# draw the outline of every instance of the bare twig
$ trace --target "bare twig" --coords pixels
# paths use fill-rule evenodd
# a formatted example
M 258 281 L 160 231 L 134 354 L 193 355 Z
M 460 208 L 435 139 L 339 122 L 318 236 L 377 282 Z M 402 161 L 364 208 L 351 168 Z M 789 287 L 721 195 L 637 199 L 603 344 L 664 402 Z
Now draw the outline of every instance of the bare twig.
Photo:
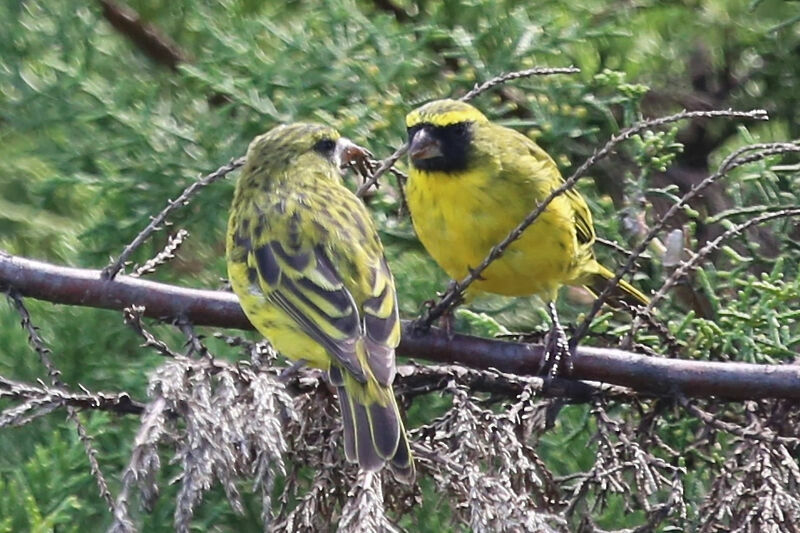
M 623 255 L 628 256 L 632 255 L 632 251 L 626 248 L 618 243 L 614 241 L 608 240 L 601 237 L 596 237 L 595 242 L 597 244 L 611 249 Z M 646 254 L 642 254 L 640 257 L 644 259 L 652 259 L 652 257 Z
M 512 72 L 497 76 L 475 87 L 461 98 L 462 101 L 468 102 L 483 93 L 495 87 L 506 83 L 510 81 L 534 76 L 538 76 L 560 74 L 572 74 L 579 73 L 580 69 L 575 67 L 551 68 L 536 67 L 534 68 Z
M 197 357 L 207 357 L 210 355 L 208 350 L 202 342 L 201 338 L 195 333 L 194 328 L 191 322 L 184 319 L 180 319 L 177 324 L 182 333 L 187 337 L 187 342 L 188 350 L 184 357 L 190 357 L 194 355 Z
M 380 166 L 375 171 L 370 178 L 369 178 L 357 189 L 356 194 L 357 196 L 362 197 L 367 191 L 371 187 L 377 183 L 378 179 L 394 165 L 406 152 L 408 148 L 407 143 L 406 143 L 395 151 L 393 154 L 381 161 Z
M 175 42 L 153 26 L 142 21 L 138 13 L 127 7 L 118 4 L 110 0 L 99 0 L 102 9 L 103 15 L 111 25 L 131 40 L 144 54 L 157 63 L 173 70 L 181 63 L 186 62 L 186 55 Z
M 678 340 L 669 330 L 667 325 L 657 320 L 651 311 L 642 310 L 641 308 L 635 308 L 622 302 L 622 307 L 628 309 L 634 317 L 634 320 L 640 323 L 644 322 L 647 326 L 649 331 L 654 332 L 666 346 L 668 356 L 678 358 L 681 352 L 681 346 Z M 621 344 L 621 347 L 629 349 L 633 346 L 633 338 L 626 337 Z M 654 352 L 648 355 L 656 355 Z
M 185 229 L 181 229 L 174 235 L 170 236 L 164 249 L 155 256 L 134 270 L 131 275 L 133 277 L 138 277 L 155 272 L 156 268 L 175 258 L 175 253 L 185 240 L 189 233 Z
M 762 160 L 769 156 L 787 153 L 800 152 L 800 144 L 794 143 L 774 143 L 766 145 L 758 145 L 746 146 L 729 155 L 721 164 L 718 170 L 693 186 L 677 203 L 673 204 L 651 228 L 622 267 L 618 269 L 614 277 L 608 281 L 605 288 L 598 294 L 592 308 L 578 327 L 572 341 L 576 344 L 588 331 L 594 318 L 599 312 L 605 300 L 624 275 L 630 271 L 638 258 L 674 215 L 692 199 L 717 180 L 726 175 L 732 170 L 743 165 Z M 763 115 L 754 118 L 765 119 L 767 115 L 762 111 Z M 754 150 L 752 155 L 743 155 Z
M 123 414 L 141 414 L 144 405 L 136 401 L 132 400 L 128 394 L 123 392 L 110 394 L 101 392 L 91 393 L 87 391 L 80 393 L 73 393 L 59 386 L 49 387 L 41 384 L 33 385 L 11 380 L 0 375 L 0 398 L 5 398 L 22 401 L 33 400 L 46 402 L 52 404 L 56 407 L 69 406 L 81 409 L 86 409 L 108 411 Z
M 11 287 L 6 293 L 8 298 L 21 317 L 21 326 L 26 330 L 29 342 L 33 347 L 47 371 L 52 383 L 56 386 L 61 387 L 65 387 L 60 378 L 61 374 L 50 357 L 51 351 L 47 346 L 45 342 L 40 335 L 37 328 L 32 323 L 30 314 L 23 302 L 21 295 L 17 292 L 15 288 Z
M 145 311 L 145 307 L 135 305 L 123 309 L 123 319 L 126 325 L 130 326 L 135 332 L 143 338 L 145 342 L 142 346 L 147 347 L 152 347 L 162 355 L 172 358 L 180 357 L 180 355 L 170 349 L 164 342 L 157 338 L 145 328 L 141 320 L 142 316 Z
M 758 216 L 732 227 L 708 243 L 689 259 L 681 263 L 651 298 L 650 302 L 643 311 L 643 313 L 652 313 L 658 303 L 666 296 L 667 292 L 714 250 L 719 247 L 721 243 L 731 237 L 740 234 L 751 227 L 774 219 L 800 216 L 800 207 L 790 207 Z M 637 315 L 626 338 L 626 342 L 630 342 L 641 324 L 641 319 Z
M 790 446 L 795 446 L 800 444 L 800 439 L 780 436 L 770 429 L 762 427 L 755 428 L 751 430 L 723 420 L 717 415 L 704 411 L 684 397 L 679 397 L 680 404 L 685 408 L 687 412 L 701 420 L 706 424 L 723 431 L 747 440 L 752 440 L 770 443 L 774 443 L 778 442 Z
M 15 289 L 11 288 L 7 293 L 8 297 L 20 315 L 23 328 L 27 331 L 29 340 L 46 368 L 52 384 L 60 388 L 66 388 L 60 378 L 61 374 L 50 357 L 51 351 L 46 345 L 33 324 L 29 313 L 22 299 Z M 80 439 L 85 449 L 92 473 L 97 483 L 100 494 L 107 504 L 110 510 L 114 510 L 114 500 L 111 494 L 106 480 L 100 468 L 96 458 L 97 452 L 93 445 L 91 437 L 80 420 L 77 412 L 73 406 L 67 405 L 67 417 L 76 427 Z
M 636 397 L 642 397 L 629 389 L 606 384 L 557 378 L 552 380 L 539 377 L 518 375 L 499 371 L 493 368 L 482 370 L 475 369 L 456 364 L 450 365 L 420 365 L 412 362 L 412 364 L 398 366 L 395 384 L 395 392 L 407 400 L 421 394 L 427 394 L 434 391 L 445 390 L 454 382 L 474 392 L 487 392 L 505 397 L 515 397 L 521 394 L 526 388 L 540 396 L 566 398 L 570 402 L 585 403 L 600 395 L 622 401 L 629 401 Z
M 192 196 L 204 187 L 226 176 L 244 164 L 244 158 L 238 158 L 219 168 L 215 171 L 190 184 L 174 201 L 169 201 L 167 205 L 159 214 L 152 218 L 151 222 L 125 247 L 117 260 L 111 263 L 102 270 L 102 278 L 112 280 L 122 268 L 132 253 L 147 240 L 151 234 L 158 230 L 172 212 L 187 204 Z

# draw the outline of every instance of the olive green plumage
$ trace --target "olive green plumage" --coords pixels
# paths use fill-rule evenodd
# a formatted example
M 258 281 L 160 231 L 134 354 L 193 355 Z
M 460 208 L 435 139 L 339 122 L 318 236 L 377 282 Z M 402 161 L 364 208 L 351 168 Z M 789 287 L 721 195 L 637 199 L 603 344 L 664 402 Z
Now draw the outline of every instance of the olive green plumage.
M 337 387 L 344 426 L 346 458 L 367 470 L 377 470 L 388 460 L 402 479 L 413 479 L 414 469 L 407 440 L 392 389 L 395 372 L 395 349 L 401 336 L 394 283 L 375 228 L 364 204 L 342 184 L 339 168 L 344 159 L 363 152 L 331 128 L 314 124 L 299 123 L 277 127 L 252 141 L 235 192 L 227 233 L 228 274 L 233 288 L 253 325 L 284 355 L 327 371 L 332 384 Z

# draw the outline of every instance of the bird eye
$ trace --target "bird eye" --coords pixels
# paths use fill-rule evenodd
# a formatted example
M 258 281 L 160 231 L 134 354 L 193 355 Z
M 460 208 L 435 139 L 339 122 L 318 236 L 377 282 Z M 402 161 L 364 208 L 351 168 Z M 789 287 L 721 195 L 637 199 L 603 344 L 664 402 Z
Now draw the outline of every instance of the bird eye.
M 330 155 L 335 148 L 336 144 L 334 140 L 326 138 L 319 141 L 314 145 L 314 150 L 324 155 Z

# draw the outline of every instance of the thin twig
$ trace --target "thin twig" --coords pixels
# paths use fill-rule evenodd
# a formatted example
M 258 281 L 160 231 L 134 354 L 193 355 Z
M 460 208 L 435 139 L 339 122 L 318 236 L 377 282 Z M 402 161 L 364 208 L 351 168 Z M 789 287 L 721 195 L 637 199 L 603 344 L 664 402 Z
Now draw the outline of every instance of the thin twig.
M 77 411 L 74 407 L 70 406 L 67 409 L 67 416 L 75 425 L 80 439 L 82 443 L 90 465 L 90 470 L 96 481 L 100 495 L 106 503 L 108 510 L 113 513 L 114 511 L 114 498 L 111 493 L 106 480 L 97 459 L 97 451 L 93 444 L 93 438 L 89 434 L 83 423 L 79 419 Z
M 166 66 L 172 70 L 176 70 L 178 65 L 187 61 L 187 56 L 176 43 L 153 25 L 143 22 L 139 14 L 128 7 L 109 0 L 100 0 L 103 15 L 110 24 L 127 37 L 146 55 L 158 64 Z
M 689 259 L 681 263 L 653 296 L 643 312 L 647 314 L 652 313 L 658 303 L 666 296 L 667 292 L 714 250 L 724 241 L 731 237 L 739 234 L 751 227 L 774 219 L 781 218 L 800 216 L 800 207 L 792 207 L 761 215 L 734 226 L 708 243 Z M 625 341 L 630 341 L 635 333 L 641 325 L 641 320 L 637 315 Z
M 632 251 L 631 251 L 618 243 L 601 237 L 596 237 L 595 242 L 597 244 L 611 249 L 623 255 L 628 256 L 632 255 Z M 647 254 L 642 254 L 641 258 L 649 260 L 653 258 Z
M 48 347 L 38 332 L 38 328 L 33 325 L 30 314 L 25 305 L 20 294 L 14 288 L 10 288 L 6 293 L 9 299 L 21 318 L 21 324 L 27 333 L 29 342 L 33 347 L 47 371 L 53 385 L 64 388 L 64 385 L 60 378 L 61 374 L 53 362 L 50 356 L 52 352 Z
M 162 355 L 172 358 L 178 358 L 182 356 L 170 349 L 168 345 L 156 337 L 145 328 L 141 320 L 145 310 L 145 306 L 134 306 L 123 308 L 123 319 L 125 324 L 129 326 L 139 335 L 143 338 L 145 342 L 142 346 L 153 348 Z
M 792 143 L 774 143 L 765 148 L 761 145 L 757 146 L 761 149 L 750 155 L 741 155 L 754 150 L 750 145 L 736 151 L 724 160 L 717 171 L 696 184 L 676 203 L 672 205 L 650 229 L 648 233 L 636 248 L 626 262 L 607 283 L 605 287 L 597 296 L 592 308 L 578 327 L 573 338 L 573 343 L 579 342 L 589 329 L 592 321 L 600 310 L 605 300 L 624 275 L 630 272 L 637 259 L 668 223 L 670 219 L 692 199 L 713 183 L 734 169 L 750 163 L 762 160 L 768 156 L 800 151 L 800 144 Z
M 29 313 L 21 297 L 14 288 L 7 290 L 7 295 L 21 317 L 22 326 L 27 331 L 29 340 L 46 368 L 52 384 L 56 387 L 67 388 L 60 378 L 61 374 L 50 357 L 51 352 L 33 324 Z M 75 425 L 80 439 L 84 447 L 90 466 L 91 471 L 97 483 L 99 491 L 112 513 L 114 509 L 114 500 L 104 476 L 97 461 L 97 452 L 93 445 L 92 439 L 79 418 L 77 412 L 73 406 L 67 406 L 67 419 Z
M 89 392 L 84 389 L 84 392 L 78 393 L 71 392 L 59 386 L 48 387 L 42 384 L 34 385 L 13 380 L 0 376 L 0 398 L 4 398 L 20 400 L 45 400 L 58 406 L 69 406 L 84 409 L 102 410 L 122 414 L 141 414 L 145 406 L 139 402 L 132 400 L 129 394 L 124 392 L 119 393 Z
M 132 277 L 138 277 L 155 272 L 156 268 L 175 258 L 175 253 L 184 242 L 189 233 L 184 229 L 179 229 L 175 235 L 170 236 L 167 243 L 161 252 L 134 270 L 131 274 Z
M 571 403 L 585 403 L 600 395 L 622 401 L 630 401 L 635 397 L 642 397 L 629 389 L 601 383 L 563 379 L 559 378 L 550 380 L 541 377 L 525 376 L 502 372 L 494 368 L 479 370 L 455 364 L 449 365 L 428 364 L 423 366 L 412 362 L 412 364 L 397 366 L 397 378 L 394 385 L 396 393 L 406 399 L 440 390 L 446 390 L 453 381 L 473 392 L 488 392 L 505 397 L 516 397 L 528 388 L 539 396 L 565 398 Z
M 657 320 L 651 310 L 638 308 L 631 306 L 627 306 L 633 316 L 635 321 L 639 323 L 644 322 L 647 324 L 649 330 L 655 333 L 666 344 L 668 352 L 668 356 L 675 358 L 679 357 L 681 350 L 681 346 L 678 340 L 669 330 L 667 325 Z M 620 345 L 628 348 L 633 342 L 632 336 L 628 336 Z M 656 355 L 654 352 L 649 355 Z
M 205 357 L 209 356 L 208 350 L 195 332 L 192 323 L 184 318 L 178 321 L 177 326 L 186 337 L 187 339 L 186 346 L 188 347 L 187 352 L 183 357 L 190 357 L 194 355 L 197 357 Z
M 468 102 L 483 93 L 499 85 L 505 84 L 509 81 L 535 76 L 551 75 L 558 74 L 571 74 L 580 73 L 580 68 L 572 67 L 563 67 L 547 68 L 537 67 L 529 69 L 507 73 L 495 77 L 479 85 L 476 84 L 474 88 L 462 97 L 460 100 Z
M 679 397 L 680 404 L 692 415 L 696 417 L 705 423 L 715 428 L 737 436 L 743 439 L 772 443 L 778 442 L 790 446 L 795 446 L 800 443 L 800 439 L 791 437 L 785 437 L 778 435 L 770 429 L 762 427 L 749 430 L 736 424 L 724 421 L 718 415 L 706 412 L 684 397 Z
M 363 197 L 369 188 L 376 184 L 379 178 L 393 166 L 407 151 L 408 147 L 406 143 L 395 151 L 393 154 L 381 161 L 380 165 L 370 177 L 357 189 L 356 194 L 359 197 Z
M 188 204 L 189 199 L 201 189 L 224 177 L 244 164 L 245 159 L 241 157 L 230 162 L 189 185 L 175 200 L 169 201 L 167 205 L 159 214 L 152 218 L 150 222 L 123 250 L 117 260 L 112 262 L 102 270 L 102 278 L 112 280 L 122 268 L 132 253 L 147 240 L 151 234 L 157 231 L 171 213 L 181 207 Z

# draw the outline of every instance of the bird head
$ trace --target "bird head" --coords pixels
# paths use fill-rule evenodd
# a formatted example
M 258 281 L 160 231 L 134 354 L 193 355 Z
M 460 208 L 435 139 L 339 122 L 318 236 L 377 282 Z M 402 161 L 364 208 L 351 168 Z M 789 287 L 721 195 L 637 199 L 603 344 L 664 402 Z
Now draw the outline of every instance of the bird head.
M 248 149 L 246 166 L 252 171 L 262 169 L 273 176 L 283 172 L 294 166 L 307 170 L 323 167 L 341 169 L 352 163 L 364 160 L 370 155 L 368 151 L 342 136 L 333 128 L 319 124 L 300 122 L 278 126 L 253 140 Z
M 474 107 L 464 102 L 445 99 L 430 102 L 410 112 L 406 117 L 406 122 L 408 137 L 409 155 L 412 165 L 419 170 L 433 171 L 456 172 L 467 168 L 469 152 L 475 125 L 488 122 L 487 118 Z

